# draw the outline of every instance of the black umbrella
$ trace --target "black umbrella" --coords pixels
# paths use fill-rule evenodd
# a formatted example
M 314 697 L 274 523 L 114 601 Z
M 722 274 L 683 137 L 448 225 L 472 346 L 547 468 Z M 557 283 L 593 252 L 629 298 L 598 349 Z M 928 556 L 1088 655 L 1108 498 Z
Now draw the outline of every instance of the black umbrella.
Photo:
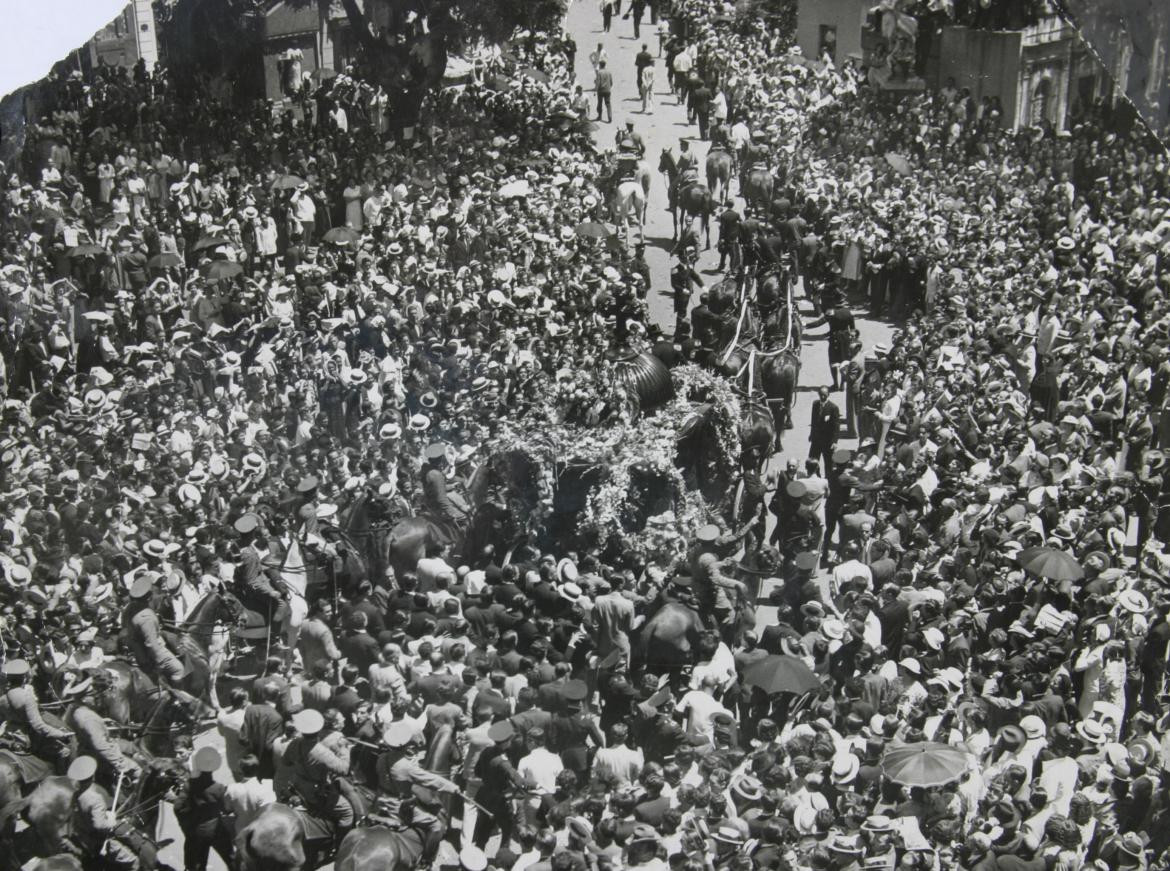
M 792 656 L 784 655 L 770 655 L 747 668 L 744 674 L 744 685 L 757 687 L 768 695 L 785 692 L 801 695 L 819 689 L 821 685 L 820 680 L 804 661 Z
M 326 232 L 323 238 L 325 242 L 341 245 L 350 244 L 356 244 L 361 238 L 360 234 L 351 228 L 347 227 L 335 227 Z
M 289 174 L 282 176 L 275 181 L 272 185 L 272 190 L 283 190 L 294 189 L 306 183 L 303 179 L 298 176 Z
M 68 252 L 69 258 L 89 256 L 99 256 L 106 253 L 105 249 L 94 244 L 85 243 L 71 248 Z
M 148 260 L 148 267 L 154 269 L 164 269 L 183 266 L 183 261 L 179 256 L 169 252 L 156 255 Z
M 203 266 L 201 270 L 204 276 L 210 280 L 217 280 L 235 277 L 243 273 L 243 267 L 240 263 L 232 261 L 214 261 Z
M 212 249 L 225 245 L 230 244 L 229 240 L 219 237 L 203 237 L 192 246 L 192 250 L 195 252 Z

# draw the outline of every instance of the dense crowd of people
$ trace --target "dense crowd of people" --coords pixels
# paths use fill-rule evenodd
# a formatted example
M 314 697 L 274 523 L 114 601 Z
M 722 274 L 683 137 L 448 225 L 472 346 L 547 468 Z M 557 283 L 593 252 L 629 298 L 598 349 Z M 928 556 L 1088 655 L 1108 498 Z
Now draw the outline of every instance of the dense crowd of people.
M 776 534 L 750 558 L 774 583 L 777 619 L 756 630 L 728 626 L 748 594 L 727 522 L 704 529 L 680 563 L 661 565 L 488 541 L 481 552 L 452 551 L 473 507 L 460 498 L 503 416 L 543 425 L 551 390 L 605 377 L 613 352 L 646 347 L 669 364 L 711 353 L 686 335 L 697 312 L 686 286 L 675 337 L 663 338 L 646 313 L 651 274 L 641 254 L 593 231 L 607 217 L 604 169 L 581 122 L 593 106 L 574 82 L 571 39 L 530 37 L 436 98 L 429 121 L 405 138 L 388 133 L 384 93 L 344 73 L 277 112 L 266 103 L 239 109 L 145 69 L 60 81 L 18 167 L 6 170 L 0 305 L 4 398 L 2 573 L 5 741 L 24 761 L 23 787 L 3 794 L 4 863 L 67 851 L 88 867 L 150 865 L 117 803 L 152 765 L 113 725 L 110 680 L 128 662 L 179 699 L 228 656 L 204 606 L 225 592 L 284 633 L 259 639 L 261 676 L 208 692 L 224 750 L 178 748 L 186 767 L 171 792 L 189 869 L 205 868 L 211 849 L 231 860 L 234 837 L 289 803 L 323 826 L 318 856 L 366 818 L 426 832 L 415 862 L 466 868 L 1066 869 L 1163 867 L 1168 846 L 1165 676 L 1170 619 L 1164 408 L 1170 375 L 1163 267 L 1170 238 L 1165 150 L 1138 130 L 1115 132 L 1102 105 L 1067 130 L 1006 128 L 997 106 L 952 89 L 904 97 L 895 112 L 856 70 L 818 66 L 784 52 L 786 35 L 765 20 L 743 23 L 720 0 L 679 0 L 626 10 L 665 18 L 662 73 L 708 136 L 772 167 L 774 202 L 751 215 L 719 216 L 733 271 L 767 261 L 777 237 L 830 330 L 836 384 L 819 395 L 810 449 L 768 480 Z M 439 530 L 413 565 L 382 568 L 358 536 L 416 514 Z M 75 783 L 68 825 L 49 835 L 26 795 L 51 771 Z M 858 346 L 850 308 L 901 323 L 889 348 Z M 300 550 L 315 584 L 291 582 Z

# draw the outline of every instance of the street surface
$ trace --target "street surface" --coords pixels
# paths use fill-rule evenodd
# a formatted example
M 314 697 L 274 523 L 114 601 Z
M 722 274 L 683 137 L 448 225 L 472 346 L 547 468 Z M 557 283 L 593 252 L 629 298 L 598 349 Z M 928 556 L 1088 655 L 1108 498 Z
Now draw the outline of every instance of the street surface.
M 680 139 L 686 138 L 697 157 L 701 175 L 709 145 L 698 138 L 698 125 L 688 123 L 685 109 L 669 91 L 664 59 L 656 63 L 654 106 L 643 115 L 635 77 L 635 58 L 644 42 L 653 55 L 658 56 L 657 28 L 643 20 L 640 39 L 634 36 L 632 21 L 614 17 L 610 33 L 604 33 L 597 3 L 576 0 L 568 12 L 566 27 L 577 43 L 576 74 L 579 82 L 592 94 L 596 118 L 593 69 L 589 57 L 600 42 L 608 57 L 607 68 L 614 72 L 613 123 L 600 123 L 594 135 L 599 149 L 614 149 L 616 132 L 630 119 L 646 144 L 646 160 L 655 173 L 649 196 L 645 234 L 652 284 L 649 297 L 650 317 L 669 335 L 675 327 L 670 291 L 672 228 L 665 178 L 656 171 L 662 149 L 669 147 L 677 154 Z M 790 456 L 802 462 L 807 458 L 811 407 L 819 386 L 832 384 L 827 355 L 827 329 L 820 327 L 805 332 L 801 356 L 800 386 L 793 410 L 793 428 L 782 435 L 782 451 L 773 456 L 767 469 L 780 469 Z M 893 327 L 884 322 L 871 320 L 855 310 L 856 323 L 864 348 L 889 341 Z M 712 218 L 712 249 L 701 251 L 698 270 L 709 287 L 724 278 L 717 270 L 718 255 L 714 248 L 717 232 Z M 775 620 L 775 609 L 765 602 L 772 585 L 766 584 L 761 587 L 758 617 L 760 628 Z M 801 298 L 801 310 L 807 325 L 814 318 L 810 302 Z M 831 397 L 844 411 L 844 394 L 839 392 Z M 841 438 L 840 447 L 854 447 L 857 440 Z M 738 195 L 738 182 L 732 181 L 732 193 Z M 743 202 L 737 195 L 736 205 L 742 212 Z M 769 514 L 769 534 L 775 519 Z M 798 298 L 804 289 L 798 285 Z
M 565 25 L 577 43 L 576 75 L 595 103 L 590 55 L 600 41 L 609 57 L 608 68 L 614 72 L 613 123 L 600 123 L 594 135 L 599 149 L 613 149 L 617 130 L 630 119 L 646 144 L 646 159 L 654 173 L 649 198 L 645 234 L 647 259 L 652 275 L 649 304 L 651 318 L 669 335 L 674 325 L 669 276 L 671 266 L 672 226 L 665 181 L 656 171 L 661 150 L 670 147 L 677 153 L 681 137 L 689 140 L 702 168 L 708 145 L 698 138 L 698 126 L 688 123 L 685 110 L 668 90 L 664 60 L 656 64 L 654 105 L 643 115 L 635 81 L 634 59 L 644 42 L 657 57 L 658 41 L 656 28 L 643 21 L 640 40 L 633 37 L 633 22 L 615 17 L 610 34 L 603 33 L 598 5 L 588 0 L 577 0 L 569 11 Z M 783 450 L 771 458 L 768 469 L 781 468 L 788 457 L 806 460 L 811 407 L 818 386 L 831 384 L 827 358 L 826 331 L 823 327 L 805 332 L 801 354 L 802 364 L 800 386 L 793 412 L 794 429 L 783 433 Z M 168 804 L 162 836 L 175 841 L 160 852 L 160 859 L 177 869 L 182 868 L 182 837 Z M 855 311 L 858 329 L 865 348 L 889 341 L 891 326 L 864 317 L 862 311 Z M 712 217 L 712 249 L 701 252 L 698 269 L 708 287 L 717 283 L 724 277 L 716 270 L 719 258 L 713 247 L 718 233 Z M 771 587 L 766 581 L 760 592 L 758 628 L 775 620 L 775 609 L 766 603 Z M 212 745 L 222 750 L 224 743 L 214 728 L 197 737 L 196 746 Z M 226 871 L 224 865 L 213 852 L 208 867 L 209 871 Z M 803 299 L 801 309 L 807 324 L 813 316 L 810 304 Z M 229 783 L 230 775 L 224 766 L 215 777 Z M 836 392 L 832 397 L 843 409 L 844 395 Z M 841 447 L 854 447 L 855 440 L 841 439 Z M 733 181 L 732 192 L 738 194 L 738 184 Z M 774 524 L 769 515 L 769 533 Z

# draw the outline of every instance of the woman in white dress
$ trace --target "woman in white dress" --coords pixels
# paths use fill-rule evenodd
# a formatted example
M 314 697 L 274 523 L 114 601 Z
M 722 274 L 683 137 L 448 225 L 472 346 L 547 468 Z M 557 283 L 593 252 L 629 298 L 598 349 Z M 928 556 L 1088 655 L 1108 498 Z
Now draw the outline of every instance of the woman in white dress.
M 348 184 L 343 191 L 343 197 L 345 204 L 345 215 L 346 225 L 356 231 L 361 232 L 363 228 L 363 212 L 362 207 L 365 193 L 357 178 L 351 176 Z
M 97 175 L 99 187 L 99 201 L 104 204 L 110 204 L 115 184 L 115 167 L 109 162 L 108 157 L 97 166 Z

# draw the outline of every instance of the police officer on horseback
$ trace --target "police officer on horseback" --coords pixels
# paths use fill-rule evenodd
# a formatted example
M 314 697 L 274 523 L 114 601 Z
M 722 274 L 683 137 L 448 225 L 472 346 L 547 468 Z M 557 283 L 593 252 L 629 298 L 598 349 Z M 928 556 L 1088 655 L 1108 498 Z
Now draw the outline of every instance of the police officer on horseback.
M 643 137 L 634 130 L 634 120 L 627 120 L 625 129 L 618 130 L 615 136 L 615 142 L 619 151 L 633 151 L 639 159 L 645 156 L 646 147 Z
M 185 666 L 167 645 L 161 631 L 161 622 L 154 608 L 154 578 L 147 573 L 136 578 L 130 590 L 130 601 L 122 615 L 123 629 L 137 665 L 145 672 L 172 685 L 177 685 L 185 675 Z
M 31 666 L 25 659 L 12 659 L 5 663 L 3 668 L 7 689 L 0 698 L 0 716 L 8 725 L 9 731 L 19 733 L 27 743 L 26 747 L 19 748 L 21 753 L 26 751 L 35 756 L 63 762 L 69 755 L 68 748 L 64 742 L 72 736 L 71 732 L 53 726 L 45 721 L 41 713 L 39 703 L 33 688 L 28 683 L 31 678 Z
M 235 521 L 234 527 L 239 536 L 239 557 L 234 579 L 237 593 L 244 605 L 270 617 L 280 609 L 288 595 L 287 591 L 277 585 L 279 579 L 278 566 L 273 565 L 263 534 L 263 528 L 259 516 L 249 511 Z
M 308 813 L 332 825 L 335 835 L 352 827 L 356 819 L 355 807 L 343 796 L 339 781 L 349 776 L 350 766 L 347 754 L 338 753 L 334 747 L 321 739 L 325 728 L 325 718 L 320 712 L 312 709 L 305 709 L 293 715 L 293 724 L 298 734 L 290 743 L 284 754 L 283 763 L 288 769 L 287 788 L 290 795 L 277 797 L 282 800 L 294 799 L 300 802 Z

